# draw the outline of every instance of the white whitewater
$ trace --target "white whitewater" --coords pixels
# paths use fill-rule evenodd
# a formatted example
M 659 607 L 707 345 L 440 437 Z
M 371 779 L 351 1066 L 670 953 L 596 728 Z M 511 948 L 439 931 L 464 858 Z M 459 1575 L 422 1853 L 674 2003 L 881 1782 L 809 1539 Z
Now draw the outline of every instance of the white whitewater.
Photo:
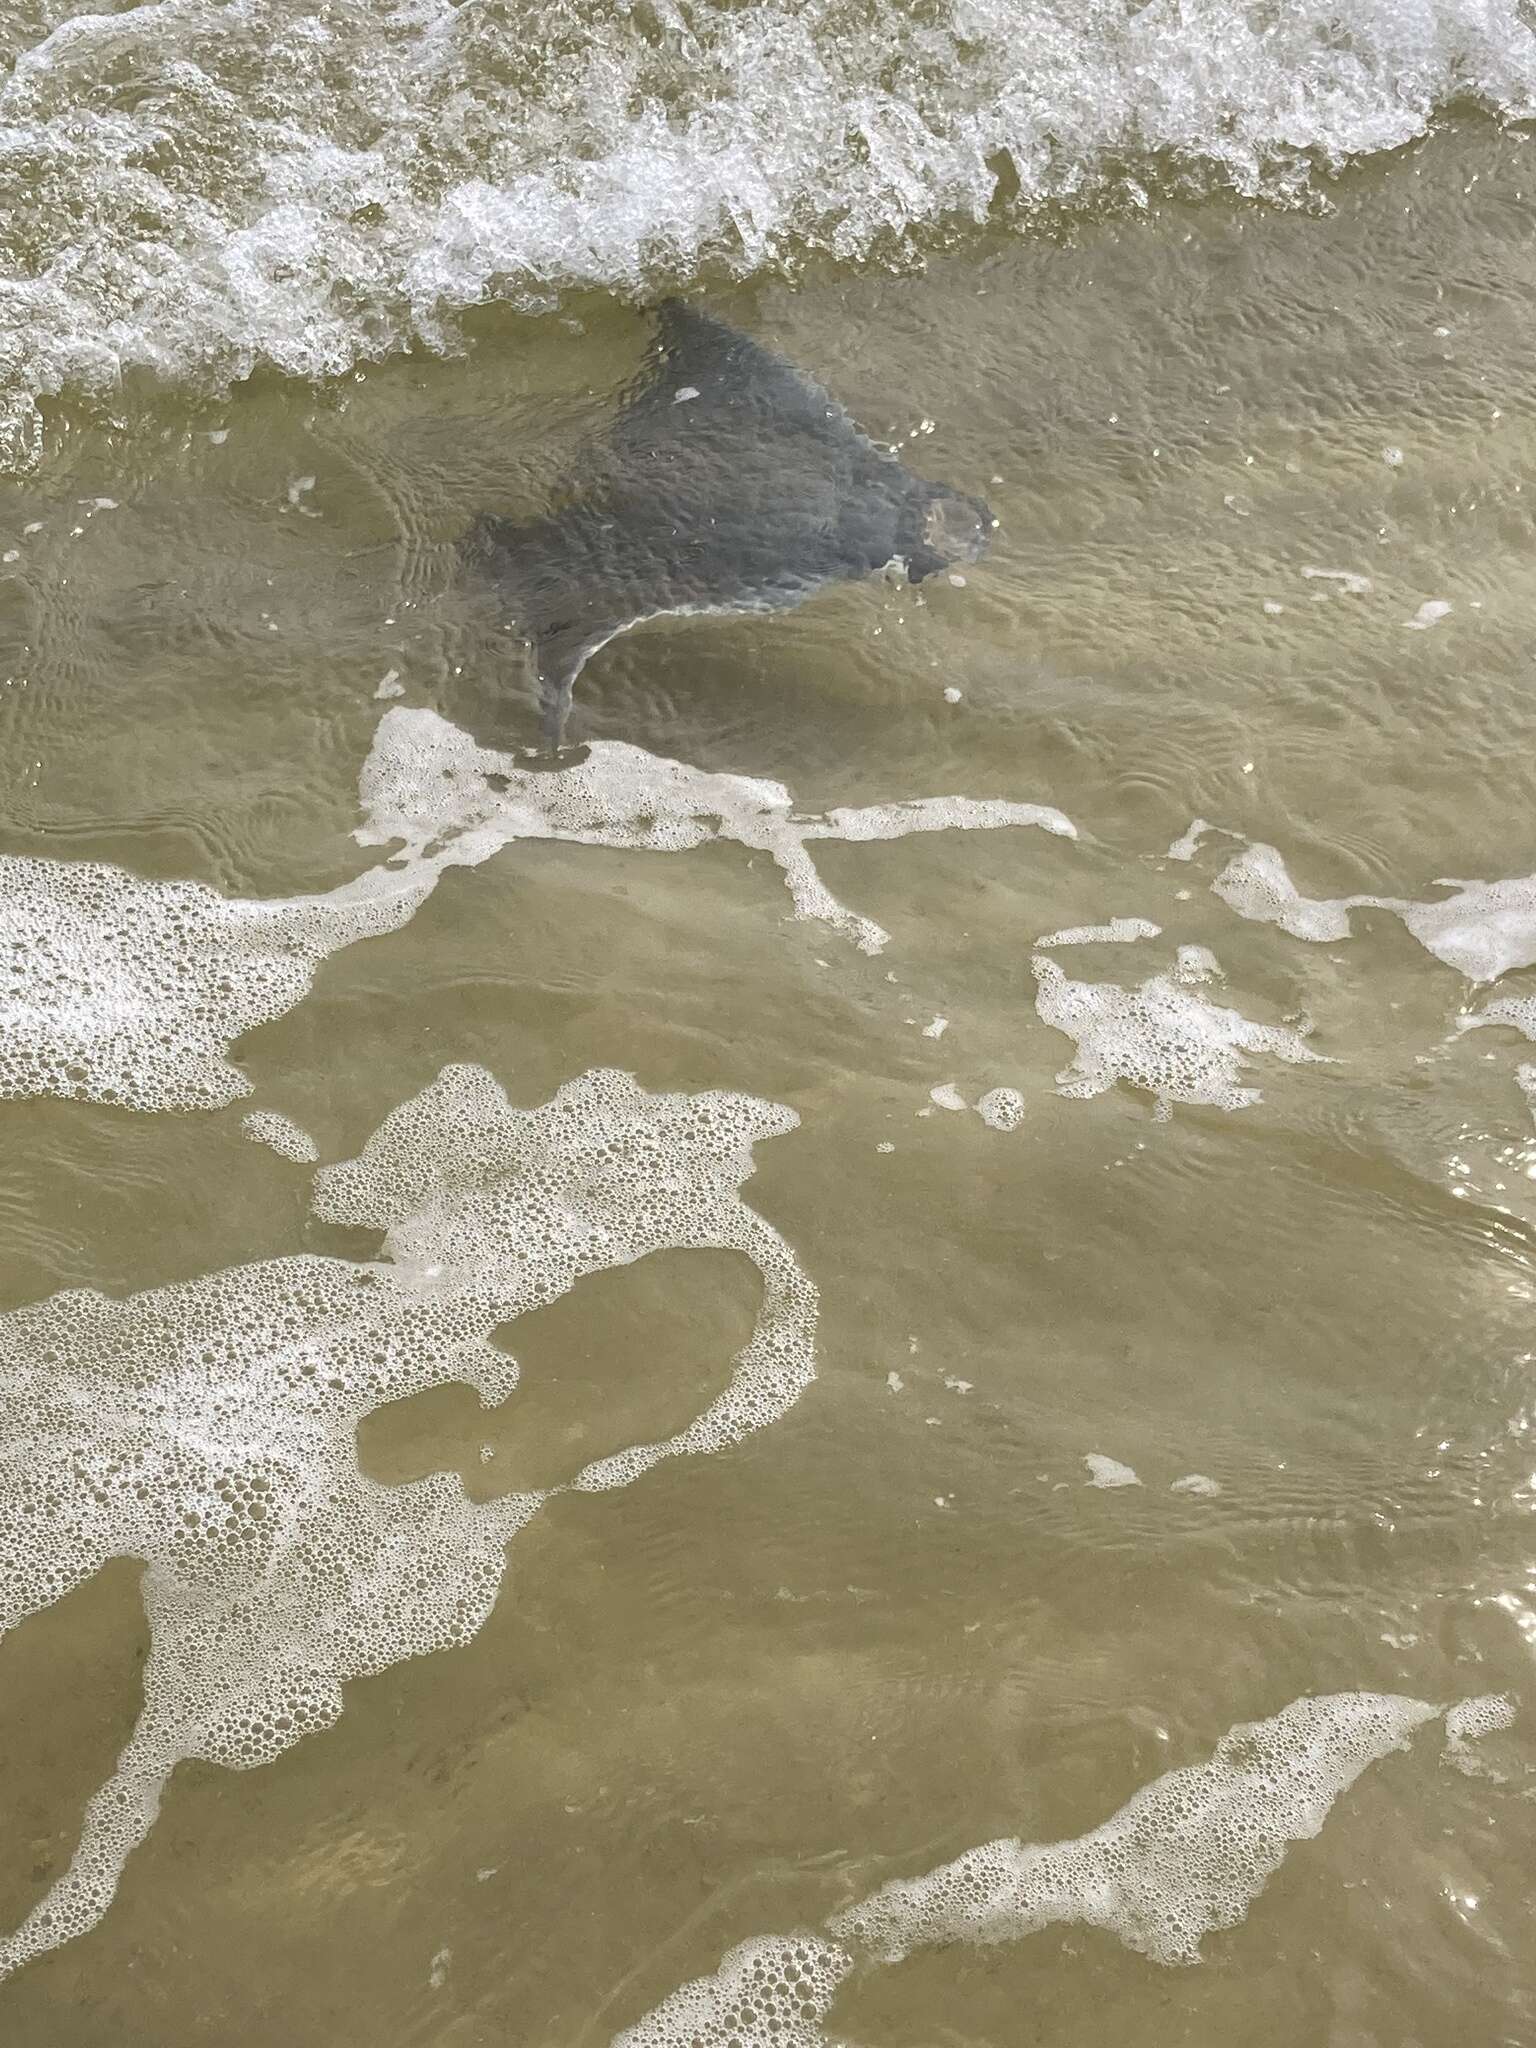
M 711 260 L 745 273 L 818 252 L 858 261 L 942 224 L 1115 195 L 1139 198 L 1161 176 L 1286 200 L 1358 155 L 1397 148 L 1422 135 L 1452 97 L 1519 119 L 1536 112 L 1536 39 L 1517 0 L 1312 0 L 1256 13 L 1229 0 L 1092 0 L 1065 12 L 1040 0 L 887 1 L 852 13 L 837 0 L 658 0 L 641 11 L 584 0 L 537 0 L 510 12 L 431 0 L 331 0 L 297 11 L 276 0 L 171 0 L 94 14 L 44 0 L 0 31 L 0 176 L 29 195 L 0 231 L 0 462 L 24 463 L 40 452 L 39 398 L 62 391 L 111 392 L 130 369 L 221 385 L 265 364 L 299 377 L 329 377 L 408 344 L 448 345 L 457 310 L 498 298 L 528 305 L 574 285 L 649 292 Z

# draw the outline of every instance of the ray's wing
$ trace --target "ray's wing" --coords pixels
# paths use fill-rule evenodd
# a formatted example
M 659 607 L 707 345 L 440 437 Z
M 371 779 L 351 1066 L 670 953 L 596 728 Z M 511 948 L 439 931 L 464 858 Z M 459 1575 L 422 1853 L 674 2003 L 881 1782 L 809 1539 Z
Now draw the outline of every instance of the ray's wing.
M 831 581 L 865 575 L 896 552 L 899 515 L 910 481 L 893 458 L 870 441 L 824 388 L 774 352 L 708 314 L 670 298 L 658 310 L 656 339 L 644 369 L 627 394 L 608 441 L 611 469 L 604 490 L 627 529 L 647 537 L 671 570 L 669 605 L 779 607 L 792 605 Z
M 759 458 L 764 444 L 804 435 L 829 443 L 849 438 L 863 443 L 864 437 L 830 394 L 779 356 L 728 325 L 671 298 L 658 309 L 656 339 L 610 433 L 610 446 L 621 460 L 634 461 L 706 450 L 712 459 L 728 461 L 735 452 L 748 461 Z

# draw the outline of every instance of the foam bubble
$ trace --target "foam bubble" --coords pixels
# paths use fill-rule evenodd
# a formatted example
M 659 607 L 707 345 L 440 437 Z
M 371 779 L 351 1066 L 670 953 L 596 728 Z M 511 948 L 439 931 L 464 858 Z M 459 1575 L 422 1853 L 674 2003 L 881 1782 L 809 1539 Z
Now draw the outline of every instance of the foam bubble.
M 1214 892 L 1238 914 L 1253 921 L 1273 923 L 1294 936 L 1315 941 L 1337 941 L 1352 936 L 1348 912 L 1356 908 L 1378 908 L 1394 913 L 1424 949 L 1475 982 L 1490 982 L 1509 970 L 1536 964 L 1536 876 L 1483 882 L 1439 878 L 1435 885 L 1458 892 L 1438 901 L 1423 903 L 1405 899 L 1364 894 L 1328 899 L 1305 898 L 1294 887 L 1281 854 L 1272 846 L 1255 842 L 1232 860 L 1212 884 Z
M 1095 1488 L 1110 1489 L 1141 1485 L 1141 1480 L 1133 1468 L 1105 1454 L 1089 1453 L 1083 1458 L 1091 1476 L 1087 1483 Z
M 1473 99 L 1513 120 L 1536 114 L 1536 49 L 1515 0 L 1304 0 L 1258 17 L 1226 4 L 1201 5 L 1171 34 L 1165 14 L 1102 0 L 1066 13 L 1042 0 L 968 0 L 915 9 L 883 4 L 852 13 L 837 0 L 688 1 L 631 11 L 580 0 L 533 0 L 512 11 L 416 0 L 381 29 L 368 0 L 331 0 L 320 19 L 274 0 L 168 0 L 61 19 L 53 6 L 17 17 L 15 60 L 0 92 L 0 182 L 28 196 L 0 237 L 0 269 L 10 279 L 0 441 L 13 461 L 36 456 L 41 440 L 38 397 L 66 388 L 111 392 L 131 368 L 224 383 L 266 363 L 298 378 L 330 377 L 405 344 L 450 345 L 454 309 L 498 298 L 543 303 L 562 286 L 650 290 L 710 262 L 745 275 L 805 249 L 849 261 L 893 254 L 917 231 L 1145 187 L 1161 175 L 1285 198 L 1355 154 L 1397 148 L 1426 132 L 1446 99 Z
M 855 1965 L 848 1951 L 812 1932 L 764 1936 L 733 1948 L 713 1976 L 698 1976 L 613 2040 L 612 2048 L 837 2048 L 821 2027 L 838 1987 Z
M 1300 896 L 1290 878 L 1283 858 L 1274 846 L 1255 841 L 1231 860 L 1212 884 L 1213 892 L 1240 916 L 1255 922 L 1272 923 L 1294 936 L 1318 942 L 1348 939 L 1351 934 L 1347 899 L 1311 899 Z
M 1503 1025 L 1518 1031 L 1528 1040 L 1536 1041 L 1536 996 L 1503 998 L 1490 1002 L 1479 1012 L 1459 1015 L 1455 1022 L 1459 1032 L 1491 1025 Z M 1536 1064 L 1522 1062 L 1515 1070 L 1515 1081 L 1526 1099 L 1532 1114 L 1536 1118 Z
M 930 1101 L 938 1107 L 951 1111 L 964 1111 L 968 1106 L 956 1085 L 952 1083 L 943 1083 L 930 1090 Z
M 310 1163 L 318 1160 L 319 1152 L 314 1139 L 296 1123 L 281 1113 L 270 1111 L 254 1111 L 242 1117 L 242 1130 L 252 1141 L 266 1145 L 283 1157 L 298 1163 Z
M 1477 1751 L 1474 1745 L 1488 1735 L 1511 1727 L 1516 1717 L 1516 1704 L 1511 1694 L 1477 1696 L 1457 1702 L 1447 1711 L 1445 1722 L 1446 1743 L 1443 1752 L 1444 1760 L 1468 1777 L 1496 1777 L 1496 1771 Z
M 1024 1098 L 1015 1090 L 1005 1087 L 997 1087 L 986 1092 L 975 1105 L 976 1111 L 990 1128 L 1005 1132 L 1015 1129 L 1022 1120 L 1025 1110 Z
M 1403 622 L 1407 630 L 1426 631 L 1453 611 L 1453 607 L 1450 602 L 1443 600 L 1426 600 L 1421 604 L 1413 617 Z
M 494 1405 L 512 1393 L 520 1368 L 490 1337 L 497 1327 L 568 1292 L 581 1277 L 672 1247 L 732 1249 L 753 1260 L 764 1287 L 754 1329 L 722 1392 L 676 1434 L 590 1462 L 552 1493 L 622 1487 L 664 1457 L 717 1451 L 781 1416 L 813 1377 L 817 1294 L 782 1238 L 739 1197 L 757 1141 L 794 1128 L 795 1114 L 739 1094 L 648 1095 L 625 1074 L 599 1070 L 567 1084 L 542 1108 L 518 1110 L 484 1069 L 456 1066 L 390 1115 L 357 1158 L 315 1175 L 315 1211 L 329 1220 L 385 1230 L 384 1258 L 370 1265 L 308 1255 L 272 1259 L 122 1299 L 71 1291 L 0 1317 L 0 1629 L 57 1600 L 116 1556 L 140 1557 L 150 1641 L 142 1712 L 109 1780 L 90 1800 L 71 1864 L 17 1931 L 0 1942 L 0 1975 L 93 1925 L 108 1907 L 127 1856 L 152 1826 L 171 1770 L 187 1757 L 244 1768 L 265 1762 L 340 1715 L 346 1681 L 475 1636 L 502 1584 L 506 1545 L 550 1495 L 530 1492 L 474 1503 L 451 1472 L 380 1486 L 359 1470 L 355 1434 L 359 1418 L 381 1405 L 457 1379 Z
M 1341 592 L 1348 595 L 1365 595 L 1370 593 L 1373 587 L 1371 579 L 1363 574 L 1347 570 L 1306 566 L 1300 572 L 1304 579 L 1338 585 Z
M 1224 978 L 1223 971 L 1215 954 L 1208 948 L 1195 944 L 1184 944 L 1177 947 L 1174 978 L 1180 982 L 1191 985 L 1199 985 L 1214 979 Z
M 1051 1924 L 1074 1921 L 1107 1929 L 1131 1948 L 1163 1964 L 1197 1962 L 1203 1936 L 1237 1924 L 1282 1861 L 1288 1844 L 1317 1835 L 1336 1799 L 1370 1763 L 1400 1747 L 1438 1710 L 1424 1701 L 1395 1695 L 1346 1693 L 1298 1700 L 1270 1719 L 1232 1728 L 1207 1764 L 1172 1771 L 1144 1788 L 1102 1826 L 1074 1840 L 1043 1846 L 1007 1839 L 990 1842 L 917 1879 L 894 1882 L 828 1920 L 830 1932 L 890 1963 L 921 1945 L 960 1939 L 983 1944 L 1016 1939 Z
M 1135 989 L 1073 981 L 1047 956 L 1035 956 L 1031 963 L 1037 982 L 1036 1010 L 1043 1021 L 1077 1041 L 1077 1056 L 1057 1077 L 1058 1093 L 1077 1098 L 1095 1097 L 1122 1080 L 1152 1093 L 1158 1120 L 1167 1119 L 1175 1102 L 1241 1109 L 1261 1099 L 1259 1091 L 1240 1084 L 1246 1058 L 1264 1053 L 1293 1064 L 1321 1062 L 1323 1058 L 1287 1027 L 1255 1025 L 1234 1009 L 1219 1006 L 1159 975 Z
M 1438 902 L 1420 903 L 1381 899 L 1378 906 L 1394 911 L 1414 938 L 1429 952 L 1474 982 L 1489 982 L 1513 969 L 1536 964 L 1536 876 L 1487 882 L 1437 878 L 1436 885 L 1459 892 Z M 1361 897 L 1353 901 L 1370 906 L 1376 899 Z
M 1170 1482 L 1170 1490 L 1202 1497 L 1217 1497 L 1222 1491 L 1220 1483 L 1206 1475 L 1198 1473 L 1191 1473 Z
M 1034 943 L 1039 947 L 1074 946 L 1101 943 L 1128 943 L 1161 935 L 1161 926 L 1141 917 L 1116 917 L 1101 925 L 1067 928 L 1038 938 Z
M 1166 857 L 1183 862 L 1191 862 L 1205 837 L 1222 829 L 1202 817 L 1195 817 L 1187 830 L 1170 844 L 1166 850 Z
M 613 2048 L 836 2048 L 821 2027 L 840 1983 L 854 1967 L 853 1957 L 842 1947 L 816 1935 L 802 1932 L 786 1937 L 763 1937 L 745 1941 L 729 1952 L 714 1975 L 696 1979 L 674 1992 L 648 2015 L 614 2039 Z
M 1489 1003 L 1479 1012 L 1461 1015 L 1457 1020 L 1457 1029 L 1463 1031 L 1489 1025 L 1504 1025 L 1519 1031 L 1527 1040 L 1536 1041 L 1536 995 L 1500 998 Z

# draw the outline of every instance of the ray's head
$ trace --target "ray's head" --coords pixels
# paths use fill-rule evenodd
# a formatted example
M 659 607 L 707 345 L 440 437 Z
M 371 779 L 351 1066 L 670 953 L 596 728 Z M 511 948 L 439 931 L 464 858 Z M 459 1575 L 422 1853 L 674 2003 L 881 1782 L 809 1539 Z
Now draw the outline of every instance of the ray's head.
M 914 516 L 906 554 L 910 582 L 917 583 L 945 568 L 978 560 L 990 542 L 995 522 L 987 503 L 943 484 L 922 483 L 911 509 Z

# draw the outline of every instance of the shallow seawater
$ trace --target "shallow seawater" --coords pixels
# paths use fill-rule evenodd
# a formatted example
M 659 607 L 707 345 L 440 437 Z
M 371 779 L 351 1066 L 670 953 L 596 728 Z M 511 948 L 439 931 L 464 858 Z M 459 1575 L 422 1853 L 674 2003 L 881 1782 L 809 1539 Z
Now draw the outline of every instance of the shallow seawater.
M 698 298 L 811 373 L 915 470 L 986 496 L 1001 525 L 960 580 L 844 586 L 785 616 L 657 620 L 606 647 L 579 680 L 571 737 L 785 786 L 797 816 L 955 796 L 1055 807 L 1077 837 L 1020 824 L 808 843 L 826 888 L 888 936 L 878 952 L 795 910 L 774 860 L 701 799 L 699 843 L 669 851 L 527 833 L 443 872 L 395 928 L 316 952 L 312 984 L 229 1052 L 249 1091 L 207 1108 L 151 1111 L 42 1092 L 0 1101 L 0 1310 L 88 1287 L 116 1297 L 276 1261 L 435 1257 L 491 1149 L 476 1121 L 447 1127 L 440 1210 L 315 1198 L 314 1166 L 249 1141 L 242 1117 L 276 1111 L 341 1163 L 452 1063 L 483 1066 L 521 1111 L 601 1067 L 656 1095 L 728 1090 L 793 1110 L 727 1171 L 704 1226 L 656 1192 L 687 1154 L 571 1153 L 557 1121 L 517 1124 L 542 1175 L 505 1253 L 555 1277 L 499 1294 L 479 1235 L 462 1282 L 522 1381 L 483 1404 L 443 1339 L 434 1385 L 355 1403 L 361 1472 L 385 1490 L 452 1473 L 474 1505 L 547 1488 L 711 1411 L 765 1307 L 746 1203 L 821 1293 L 813 1382 L 615 1487 L 555 1490 L 515 1533 L 499 1593 L 457 1644 L 346 1667 L 344 1712 L 251 1771 L 183 1760 L 96 1923 L 0 1982 L 4 2038 L 42 2048 L 221 2042 L 597 2048 L 745 1941 L 791 1934 L 998 1837 L 1045 1844 L 1093 1831 L 1143 1788 L 1308 1695 L 1513 1696 L 1515 1720 L 1447 1764 L 1438 1727 L 1368 1743 L 1259 1876 L 1244 1878 L 1246 1779 L 1221 1824 L 1233 1910 L 1211 1910 L 1196 1966 L 1150 1952 L 1101 1894 L 979 1946 L 950 1926 L 898 1962 L 855 1950 L 819 2039 L 883 2048 L 1098 2042 L 1349 2048 L 1536 2040 L 1529 1918 L 1536 1623 L 1536 1145 L 1516 1018 L 1464 1028 L 1489 1003 L 1536 995 L 1536 883 L 1467 906 L 1458 942 L 1416 929 L 1411 907 L 1536 871 L 1536 386 L 1531 143 L 1468 113 L 1409 150 L 1357 164 L 1296 212 L 1210 195 L 959 235 L 898 271 L 810 255 L 797 279 L 707 271 Z M 0 521 L 0 854 L 204 884 L 229 900 L 324 896 L 377 866 L 358 791 L 381 718 L 430 711 L 520 764 L 538 725 L 525 665 L 455 550 L 477 513 L 537 514 L 608 419 L 649 335 L 635 304 L 573 286 L 542 312 L 472 312 L 460 354 L 397 353 L 315 386 L 265 369 L 223 398 L 174 384 L 51 403 L 43 458 L 8 484 Z M 0 1642 L 0 1926 L 19 1926 L 69 1865 L 87 1803 L 133 1730 L 169 1566 L 124 1540 L 50 1605 L 43 1588 L 74 1487 L 134 1488 L 90 1453 L 130 1369 L 168 1437 L 267 1426 L 214 1400 L 266 1340 L 239 1285 L 219 1281 L 229 1355 L 194 1423 L 177 1415 L 168 1346 L 101 1348 L 88 1377 L 61 1338 L 22 1403 L 17 1316 L 0 1325 L 8 1633 Z M 392 1541 L 291 1658 L 336 1669 L 411 1575 L 407 1511 Z M 1302 934 L 1292 900 L 1211 887 L 1251 844 L 1274 848 L 1301 899 L 1376 898 Z M 83 1449 L 27 1492 L 32 1422 L 54 1396 Z M 1165 988 L 1139 1005 L 1068 992 L 1066 1033 L 1039 957 L 1070 983 Z M 303 1455 L 283 1447 L 269 1482 L 277 1520 Z M 1136 918 L 1156 935 L 1038 943 Z M 1160 1839 L 1167 1883 L 1203 1849 Z M 284 1625 L 275 1571 L 245 1593 Z M 562 1217 L 597 1235 L 560 1267 Z M 1275 1035 L 1242 1052 L 1228 1011 Z

